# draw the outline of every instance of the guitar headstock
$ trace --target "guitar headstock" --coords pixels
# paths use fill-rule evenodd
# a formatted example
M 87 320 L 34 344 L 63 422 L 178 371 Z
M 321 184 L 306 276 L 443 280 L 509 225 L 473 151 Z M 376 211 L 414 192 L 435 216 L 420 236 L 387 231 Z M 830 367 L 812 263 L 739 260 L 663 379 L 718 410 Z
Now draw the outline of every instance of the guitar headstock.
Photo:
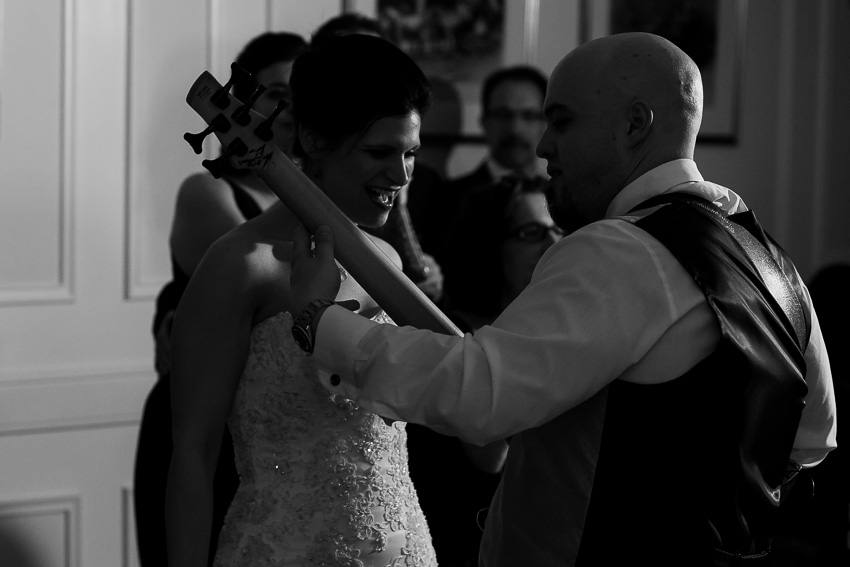
M 205 71 L 196 80 L 187 94 L 187 102 L 209 126 L 198 134 L 185 133 L 184 138 L 192 147 L 196 154 L 202 154 L 203 139 L 211 133 L 215 134 L 225 149 L 221 156 L 213 160 L 205 160 L 201 163 L 217 178 L 220 177 L 225 160 L 229 160 L 232 165 L 238 169 L 261 169 L 267 165 L 272 153 L 276 147 L 274 143 L 275 133 L 273 125 L 277 117 L 286 108 L 287 103 L 281 100 L 273 112 L 267 117 L 262 115 L 251 108 L 256 100 L 265 90 L 265 86 L 260 85 L 244 103 L 230 93 L 230 87 L 234 82 L 246 80 L 251 76 L 236 64 L 231 64 L 232 77 L 225 85 L 221 85 L 211 73 Z

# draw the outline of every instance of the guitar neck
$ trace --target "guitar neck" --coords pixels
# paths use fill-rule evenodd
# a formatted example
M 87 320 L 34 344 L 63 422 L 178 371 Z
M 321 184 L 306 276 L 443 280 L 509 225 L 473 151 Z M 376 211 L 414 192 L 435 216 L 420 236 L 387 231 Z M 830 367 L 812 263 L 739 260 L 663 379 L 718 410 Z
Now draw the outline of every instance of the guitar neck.
M 393 262 L 368 236 L 349 220 L 329 198 L 285 155 L 269 143 L 265 149 L 269 153 L 262 156 L 263 166 L 253 168 L 268 186 L 311 232 L 321 225 L 330 225 L 334 235 L 335 255 L 342 265 L 396 323 L 434 331 L 442 334 L 463 335 L 451 321 Z
M 443 334 L 462 335 L 460 331 L 392 261 L 377 245 L 347 218 L 338 208 L 273 142 L 272 122 L 285 106 L 279 104 L 270 117 L 261 116 L 229 94 L 229 86 L 236 79 L 238 66 L 234 65 L 231 80 L 224 87 L 208 72 L 203 72 L 192 85 L 186 97 L 187 103 L 210 125 L 204 132 L 183 135 L 198 155 L 202 152 L 202 140 L 213 131 L 227 149 L 218 159 L 203 162 L 214 175 L 220 172 L 220 163 L 227 159 L 238 169 L 252 169 L 311 232 L 319 226 L 328 225 L 333 231 L 336 257 L 350 274 L 397 324 L 435 331 Z

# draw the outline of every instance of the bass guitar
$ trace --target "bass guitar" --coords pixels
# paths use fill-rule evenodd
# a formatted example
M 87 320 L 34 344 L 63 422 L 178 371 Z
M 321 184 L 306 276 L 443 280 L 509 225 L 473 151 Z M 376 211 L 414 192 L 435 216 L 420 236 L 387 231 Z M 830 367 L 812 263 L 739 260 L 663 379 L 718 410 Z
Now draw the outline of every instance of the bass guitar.
M 282 102 L 269 117 L 262 116 L 250 107 L 262 87 L 244 104 L 229 92 L 231 84 L 246 77 L 246 73 L 234 64 L 231 68 L 233 73 L 227 84 L 221 85 L 210 72 L 203 72 L 188 91 L 187 102 L 209 126 L 198 134 L 187 133 L 184 137 L 199 155 L 202 151 L 202 140 L 212 132 L 225 148 L 221 156 L 214 160 L 205 160 L 201 163 L 216 177 L 220 176 L 222 164 L 227 160 L 237 169 L 249 169 L 259 176 L 277 196 L 312 233 L 321 225 L 329 225 L 333 231 L 336 257 L 342 265 L 398 325 L 407 326 L 460 336 L 461 332 L 454 324 L 393 262 L 388 256 L 329 199 L 295 163 L 273 143 L 272 123 L 286 105 Z

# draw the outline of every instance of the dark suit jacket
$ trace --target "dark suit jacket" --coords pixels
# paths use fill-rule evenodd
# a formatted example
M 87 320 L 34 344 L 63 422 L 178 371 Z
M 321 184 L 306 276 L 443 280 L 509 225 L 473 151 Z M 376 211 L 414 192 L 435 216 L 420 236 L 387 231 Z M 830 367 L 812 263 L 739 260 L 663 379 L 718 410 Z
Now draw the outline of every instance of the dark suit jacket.
M 490 189 L 494 182 L 488 169 L 486 163 L 482 163 L 478 168 L 459 178 L 439 183 L 429 182 L 429 174 L 425 172 L 420 173 L 418 164 L 415 173 L 415 180 L 410 189 L 407 206 L 413 223 L 419 235 L 422 247 L 425 252 L 434 256 L 438 263 L 442 265 L 441 259 L 445 258 L 446 250 L 449 245 L 448 239 L 453 225 L 465 199 L 472 194 Z
M 441 565 L 456 566 L 473 566 L 478 564 L 478 553 L 486 512 L 500 479 L 500 475 L 487 474 L 477 469 L 467 457 L 458 439 L 438 434 L 420 425 L 407 424 L 410 475 L 416 487 L 420 504 L 427 519 L 437 557 Z M 454 249 L 449 241 L 453 225 L 469 195 L 488 190 L 494 186 L 486 164 L 482 164 L 472 172 L 460 178 L 437 184 L 428 182 L 428 173 L 422 174 L 417 164 L 408 196 L 407 206 L 425 252 L 431 254 L 444 269 L 443 275 L 448 277 L 445 266 Z

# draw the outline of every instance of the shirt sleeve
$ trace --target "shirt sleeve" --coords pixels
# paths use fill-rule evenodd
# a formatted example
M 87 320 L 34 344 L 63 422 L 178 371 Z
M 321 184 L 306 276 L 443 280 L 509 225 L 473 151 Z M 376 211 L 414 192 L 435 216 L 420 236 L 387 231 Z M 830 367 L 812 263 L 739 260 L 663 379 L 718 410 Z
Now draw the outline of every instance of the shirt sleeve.
M 806 369 L 806 379 L 808 390 L 805 400 L 805 404 L 793 446 L 791 458 L 805 468 L 814 466 L 822 461 L 830 451 L 836 448 L 837 422 L 835 397 L 829 361 L 817 315 L 813 308 L 809 343 L 805 353 Z
M 317 329 L 315 356 L 324 386 L 333 392 L 355 399 L 361 406 L 384 417 L 425 424 L 432 429 L 481 445 L 542 424 L 586 400 L 643 358 L 674 323 L 695 312 L 694 304 L 707 304 L 686 273 L 661 245 L 636 236 L 640 230 L 621 220 L 587 226 L 550 248 L 539 263 L 530 284 L 493 324 L 459 338 L 416 329 L 375 324 L 335 306 L 326 310 Z M 676 292 L 688 285 L 688 294 Z

